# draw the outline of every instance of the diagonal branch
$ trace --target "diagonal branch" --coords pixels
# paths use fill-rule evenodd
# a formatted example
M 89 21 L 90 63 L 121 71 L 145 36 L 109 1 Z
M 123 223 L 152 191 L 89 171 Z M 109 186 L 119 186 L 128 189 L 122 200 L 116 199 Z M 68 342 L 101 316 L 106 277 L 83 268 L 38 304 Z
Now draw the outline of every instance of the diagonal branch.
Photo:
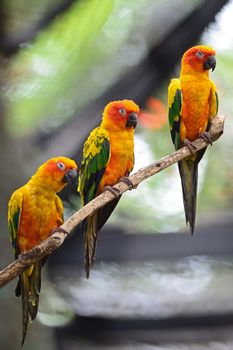
M 110 100 L 120 100 L 126 97 L 137 102 L 139 105 L 143 105 L 149 96 L 160 88 L 162 82 L 167 79 L 171 71 L 185 51 L 197 42 L 201 34 L 208 24 L 213 21 L 216 15 L 229 0 L 206 0 L 200 2 L 200 6 L 198 6 L 190 13 L 183 9 L 179 20 L 175 21 L 173 27 L 157 37 L 159 26 L 155 25 L 147 28 L 150 33 L 156 32 L 155 38 L 148 54 L 138 65 L 134 66 L 130 69 L 113 85 L 109 86 L 107 90 L 93 101 L 87 104 L 83 105 L 82 109 L 59 127 L 51 132 L 46 133 L 38 132 L 37 139 L 33 138 L 41 149 L 43 154 L 43 159 L 49 158 L 51 154 L 56 154 L 58 148 L 62 154 L 70 155 L 73 159 L 79 159 L 79 153 L 83 143 L 92 128 L 96 127 L 99 122 L 99 117 L 102 113 L 103 108 Z M 159 8 L 160 17 L 164 10 L 162 4 Z M 70 189 L 66 189 L 67 193 Z
M 23 271 L 29 266 L 46 256 L 50 255 L 53 251 L 59 248 L 63 243 L 67 236 L 65 233 L 57 231 L 47 239 L 40 244 L 29 251 L 20 254 L 19 258 L 13 262 L 1 271 L 0 272 L 0 287 L 3 287 L 16 277 L 19 273 Z M 135 187 L 145 180 L 182 159 L 190 155 L 190 150 L 186 147 L 184 147 L 164 157 L 158 161 L 144 168 L 139 169 L 138 171 L 129 177 Z M 106 204 L 116 198 L 111 192 L 104 192 L 79 210 L 79 211 L 75 213 L 68 219 L 67 219 L 61 227 L 69 233 L 87 217 Z M 213 119 L 209 134 L 212 141 L 216 141 L 223 133 L 225 117 L 223 116 L 219 116 Z M 195 152 L 206 147 L 208 143 L 199 137 L 197 140 L 193 142 L 196 148 Z M 118 189 L 119 193 L 123 193 L 130 189 L 128 184 L 119 181 L 114 187 Z

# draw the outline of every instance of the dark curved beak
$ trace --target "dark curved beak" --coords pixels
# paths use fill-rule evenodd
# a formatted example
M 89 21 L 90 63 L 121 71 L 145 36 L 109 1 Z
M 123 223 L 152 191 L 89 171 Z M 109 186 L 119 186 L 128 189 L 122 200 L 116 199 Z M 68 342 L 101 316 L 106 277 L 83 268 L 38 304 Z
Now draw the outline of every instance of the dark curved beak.
M 126 127 L 131 127 L 135 128 L 137 125 L 137 113 L 132 113 L 128 116 L 127 120 L 126 125 Z
M 211 55 L 213 56 L 209 56 L 205 62 L 204 60 L 204 70 L 208 70 L 212 69 L 213 72 L 216 66 L 216 60 L 215 56 Z
M 62 181 L 66 183 L 73 184 L 77 177 L 77 170 L 75 169 L 71 169 L 67 171 L 62 180 Z

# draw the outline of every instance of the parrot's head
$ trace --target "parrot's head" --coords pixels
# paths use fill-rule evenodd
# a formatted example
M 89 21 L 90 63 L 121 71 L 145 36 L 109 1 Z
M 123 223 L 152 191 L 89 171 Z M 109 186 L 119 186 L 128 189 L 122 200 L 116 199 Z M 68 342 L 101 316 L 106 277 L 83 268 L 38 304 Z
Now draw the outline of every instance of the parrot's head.
M 182 61 L 182 73 L 187 73 L 191 71 L 203 73 L 204 71 L 207 75 L 210 69 L 214 70 L 216 66 L 216 60 L 215 56 L 216 54 L 214 50 L 210 47 L 202 45 L 198 45 L 191 48 L 186 51 L 183 56 Z
M 40 186 L 46 187 L 47 190 L 51 190 L 57 192 L 58 192 L 65 187 L 67 183 L 72 183 L 76 180 L 77 176 L 77 166 L 74 160 L 62 156 L 60 157 L 56 157 L 50 159 L 39 167 L 36 173 L 32 178 L 32 181 L 36 181 Z
M 138 106 L 134 101 L 125 99 L 125 100 L 114 101 L 109 103 L 104 109 L 102 125 L 108 129 L 119 129 L 126 129 L 131 130 L 135 129 L 135 128 L 137 124 L 137 119 L 139 111 L 139 107 Z

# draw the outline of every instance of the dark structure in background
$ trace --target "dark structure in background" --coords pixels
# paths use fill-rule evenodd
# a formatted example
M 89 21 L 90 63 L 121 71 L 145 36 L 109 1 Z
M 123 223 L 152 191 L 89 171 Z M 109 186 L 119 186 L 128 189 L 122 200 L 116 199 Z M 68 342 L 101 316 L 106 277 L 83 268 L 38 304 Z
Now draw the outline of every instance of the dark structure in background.
M 69 348 L 69 341 L 81 338 L 97 344 L 120 344 L 142 342 L 153 344 L 167 342 L 191 341 L 193 340 L 218 341 L 224 337 L 224 329 L 233 326 L 233 313 L 218 313 L 209 315 L 204 309 L 202 314 L 187 316 L 178 315 L 160 319 L 159 314 L 157 319 L 111 319 L 100 317 L 77 316 L 71 324 L 64 328 L 56 328 L 55 333 L 59 349 L 64 350 Z M 121 99 L 126 95 L 143 104 L 148 96 L 163 80 L 168 78 L 169 74 L 185 50 L 196 43 L 200 35 L 208 24 L 213 21 L 216 14 L 227 1 L 211 1 L 205 0 L 201 6 L 181 21 L 175 30 L 171 33 L 160 43 L 152 49 L 147 58 L 131 71 L 98 100 L 88 106 L 79 114 L 83 120 L 87 120 L 88 115 L 93 114 L 92 127 L 96 124 L 104 104 L 111 99 Z M 190 239 L 188 234 L 157 235 L 153 236 L 143 235 L 127 235 L 119 229 L 110 230 L 106 226 L 101 233 L 100 242 L 97 255 L 99 261 L 124 263 L 130 261 L 160 260 L 178 259 L 185 256 L 196 255 L 202 255 L 215 256 L 221 258 L 233 255 L 232 221 L 225 217 L 225 220 L 196 232 L 195 238 Z M 74 236 L 66 242 L 62 250 L 57 251 L 49 260 L 49 269 L 52 279 L 56 277 L 60 268 L 75 269 L 82 271 L 83 265 L 82 238 L 77 231 Z M 73 119 L 60 133 L 52 136 L 52 142 L 45 137 L 42 142 L 45 148 L 51 152 L 54 146 L 56 147 L 62 134 L 71 133 L 76 129 L 77 120 Z M 78 151 L 72 155 L 77 159 L 80 154 L 80 147 L 90 127 L 85 124 L 83 131 L 83 139 L 78 140 L 74 148 Z M 68 193 L 63 193 L 66 199 Z
M 213 21 L 215 16 L 228 0 L 204 0 L 200 6 L 180 22 L 174 30 L 151 50 L 146 59 L 133 69 L 102 96 L 88 106 L 70 121 L 55 133 L 47 135 L 43 134 L 37 135 L 37 143 L 46 159 L 59 148 L 61 153 L 65 154 L 69 153 L 75 160 L 80 161 L 81 150 L 83 142 L 89 132 L 97 123 L 102 112 L 104 106 L 109 100 L 127 97 L 137 100 L 140 105 L 144 104 L 149 94 L 156 89 L 163 80 L 168 78 L 171 71 L 184 51 L 196 42 L 206 26 Z M 201 337 L 200 328 L 204 331 L 212 327 L 217 337 L 219 328 L 233 325 L 233 314 L 211 315 L 211 316 L 203 314 L 198 316 L 147 320 L 113 320 L 90 317 L 77 317 L 72 324 L 64 328 L 55 329 L 55 332 L 58 348 L 62 350 L 68 349 L 66 340 L 80 338 L 101 342 L 110 340 L 120 343 L 128 341 L 142 341 L 154 343 L 166 340 L 177 341 L 185 336 L 185 330 L 191 330 L 191 335 Z M 216 255 L 220 257 L 233 253 L 232 221 L 226 217 L 226 224 L 210 227 L 202 232 L 197 232 L 195 237 L 191 241 L 189 236 L 182 236 L 178 234 L 167 236 L 127 236 L 119 229 L 110 233 L 106 227 L 101 234 L 102 238 L 98 253 L 98 259 L 105 261 L 116 261 L 121 262 L 131 260 L 173 259 L 194 254 Z M 51 23 L 58 14 L 60 15 L 72 5 L 73 1 L 63 0 L 57 8 L 53 9 L 30 30 L 13 38 L 7 37 L 2 26 L 1 35 L 1 57 L 10 59 L 12 55 L 16 54 L 21 44 L 35 38 L 38 33 Z M 69 269 L 82 269 L 82 237 L 78 233 L 65 243 L 63 248 L 50 257 L 49 264 L 51 279 L 55 278 L 60 266 L 66 261 Z M 63 198 L 67 199 L 70 192 L 64 191 Z M 4 148 L 9 145 L 10 140 L 5 140 Z M 65 139 L 73 141 L 65 143 L 59 141 Z M 82 127 L 77 134 L 77 124 Z M 119 249 L 115 251 L 116 243 Z M 3 14 L 3 7 L 0 12 Z M 3 113 L 0 122 L 2 123 Z M 208 331 L 205 336 L 208 338 Z M 92 114 L 92 118 L 87 119 Z
M 76 316 L 72 323 L 65 327 L 55 329 L 56 338 L 60 349 L 65 350 L 69 348 L 69 341 L 80 338 L 92 343 L 101 345 L 114 344 L 123 344 L 141 342 L 153 344 L 162 343 L 184 342 L 221 341 L 226 336 L 225 332 L 233 327 L 233 314 L 231 310 L 222 312 L 210 312 L 203 303 L 203 311 L 191 314 L 175 314 L 168 317 L 161 317 L 159 313 L 156 318 L 127 318 L 121 319 L 114 317 L 110 319 L 98 316 Z M 156 261 L 160 264 L 171 260 L 174 264 L 181 258 L 192 256 L 207 256 L 219 259 L 227 259 L 233 255 L 232 219 L 225 217 L 217 220 L 207 227 L 197 230 L 193 238 L 188 233 L 182 233 L 147 235 L 128 235 L 117 229 L 110 230 L 107 226 L 102 230 L 96 260 L 111 263 L 116 262 L 124 270 L 124 263 L 130 262 Z M 80 279 L 83 275 L 83 265 L 82 236 L 78 231 L 73 237 L 65 242 L 63 249 L 55 252 L 49 259 L 49 272 L 52 280 L 61 275 L 61 269 L 70 270 L 75 269 L 80 272 Z M 171 301 L 171 305 L 177 301 Z M 229 341 L 229 332 L 227 336 Z
M 170 73 L 186 49 L 195 44 L 205 28 L 214 20 L 215 16 L 229 0 L 205 0 L 199 7 L 181 21 L 174 30 L 165 37 L 162 41 L 152 48 L 145 60 L 135 67 L 131 69 L 127 75 L 126 75 L 97 100 L 87 106 L 76 116 L 54 134 L 42 135 L 38 142 L 43 148 L 43 152 L 48 156 L 56 151 L 59 146 L 61 153 L 65 154 L 69 153 L 75 160 L 79 161 L 83 143 L 90 130 L 95 127 L 98 123 L 104 107 L 110 101 L 125 98 L 125 96 L 134 100 L 141 106 L 143 105 L 150 94 L 159 87 L 163 80 L 168 78 Z M 72 140 L 72 145 L 68 140 L 65 144 L 60 141 L 68 138 L 69 134 L 69 140 Z

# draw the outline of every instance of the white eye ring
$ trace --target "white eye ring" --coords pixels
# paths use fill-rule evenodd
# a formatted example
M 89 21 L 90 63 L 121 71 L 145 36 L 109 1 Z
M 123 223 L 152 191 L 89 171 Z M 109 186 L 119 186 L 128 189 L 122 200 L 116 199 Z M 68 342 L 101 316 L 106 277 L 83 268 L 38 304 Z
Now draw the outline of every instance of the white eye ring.
M 119 113 L 123 116 L 127 115 L 126 114 L 126 110 L 124 108 L 120 108 L 119 111 Z
M 204 56 L 203 52 L 199 51 L 197 51 L 195 55 L 197 56 L 195 57 L 202 58 Z
M 65 167 L 64 163 L 60 162 L 58 162 L 57 165 L 58 169 L 63 170 L 65 170 L 66 167 Z

